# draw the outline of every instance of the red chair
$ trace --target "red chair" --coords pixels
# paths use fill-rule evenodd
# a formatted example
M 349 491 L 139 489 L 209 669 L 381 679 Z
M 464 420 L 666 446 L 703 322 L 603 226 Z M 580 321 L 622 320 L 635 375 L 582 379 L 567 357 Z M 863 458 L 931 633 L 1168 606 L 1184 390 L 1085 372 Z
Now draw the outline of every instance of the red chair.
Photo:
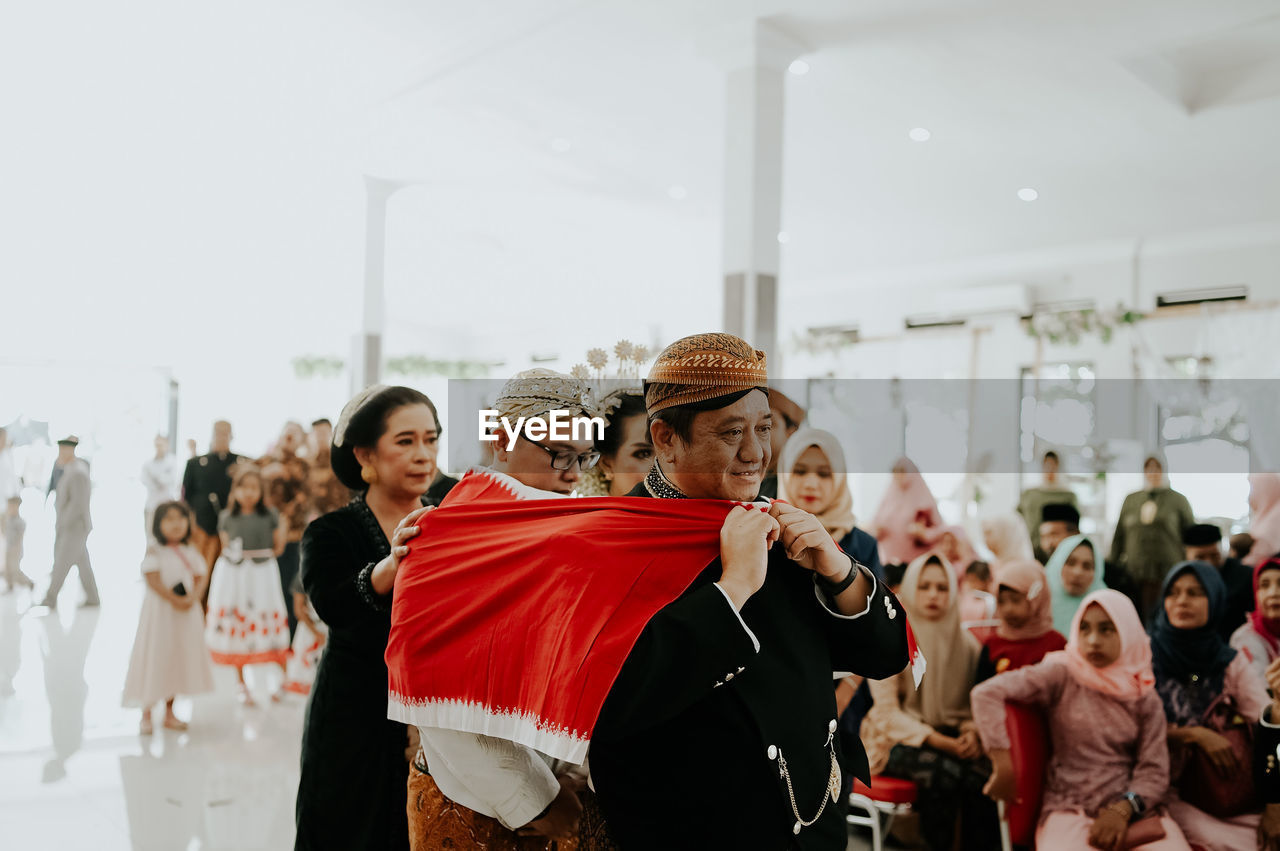
M 866 816 L 850 813 L 845 817 L 849 824 L 872 828 L 872 851 L 881 851 L 883 844 L 883 834 L 891 829 L 894 818 L 911 812 L 917 793 L 916 785 L 908 780 L 879 775 L 873 776 L 870 788 L 855 778 L 848 800 L 849 808 L 864 811 Z M 886 817 L 882 825 L 881 820 L 882 815 Z
M 1010 740 L 1010 754 L 1017 781 L 1017 801 L 1006 805 L 1003 810 L 1011 842 L 1016 845 L 1032 846 L 1045 790 L 1045 773 L 1051 754 L 1051 739 L 1045 714 L 1037 707 L 1010 701 L 1006 705 L 1006 725 Z

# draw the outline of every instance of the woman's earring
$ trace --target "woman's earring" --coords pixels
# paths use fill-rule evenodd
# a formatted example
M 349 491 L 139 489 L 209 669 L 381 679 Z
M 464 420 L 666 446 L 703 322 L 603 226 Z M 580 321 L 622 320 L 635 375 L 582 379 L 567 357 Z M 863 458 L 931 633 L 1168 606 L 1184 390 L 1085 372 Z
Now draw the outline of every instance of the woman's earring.
M 377 482 L 378 478 L 377 472 L 375 468 L 371 466 L 362 466 L 361 471 L 361 477 L 363 481 L 370 485 L 371 485 Z

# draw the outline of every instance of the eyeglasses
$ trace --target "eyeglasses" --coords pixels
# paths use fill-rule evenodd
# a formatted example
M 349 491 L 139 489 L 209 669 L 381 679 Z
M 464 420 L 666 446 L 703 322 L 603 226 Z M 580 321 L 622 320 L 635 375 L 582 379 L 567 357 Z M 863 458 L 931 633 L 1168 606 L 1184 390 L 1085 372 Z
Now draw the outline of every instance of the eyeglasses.
M 585 471 L 594 467 L 601 457 L 599 452 L 593 451 L 581 454 L 570 451 L 558 451 L 532 440 L 521 433 L 521 438 L 543 450 L 551 457 L 551 465 L 554 470 L 566 471 L 572 468 L 576 461 L 581 471 Z

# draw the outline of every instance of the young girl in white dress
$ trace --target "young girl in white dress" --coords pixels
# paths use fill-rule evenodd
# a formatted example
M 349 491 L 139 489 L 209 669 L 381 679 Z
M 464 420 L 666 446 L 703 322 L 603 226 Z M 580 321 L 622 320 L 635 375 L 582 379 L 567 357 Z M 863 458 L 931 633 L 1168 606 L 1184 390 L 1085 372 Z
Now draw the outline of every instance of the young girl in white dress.
M 210 586 L 205 637 L 214 663 L 234 666 L 237 671 L 240 701 L 249 706 L 255 704 L 244 678 L 244 666 L 252 664 L 275 663 L 284 671 L 289 651 L 288 622 L 276 559 L 285 547 L 285 530 L 276 511 L 266 506 L 261 475 L 255 467 L 245 467 L 236 472 L 230 496 L 230 506 L 220 514 L 218 526 L 224 549 L 215 565 Z M 273 694 L 273 700 L 280 699 L 282 691 Z
M 148 549 L 141 568 L 148 587 L 143 600 L 138 626 L 123 693 L 123 706 L 142 708 L 140 733 L 147 736 L 153 732 L 151 712 L 154 705 L 163 700 L 165 704 L 164 728 L 180 731 L 188 726 L 174 715 L 173 706 L 175 695 L 191 695 L 211 692 L 214 687 L 211 669 L 204 644 L 202 612 L 198 604 L 206 581 L 204 561 L 197 550 L 188 543 L 192 524 L 189 510 L 182 502 L 170 501 L 157 505 L 152 522 L 153 542 Z

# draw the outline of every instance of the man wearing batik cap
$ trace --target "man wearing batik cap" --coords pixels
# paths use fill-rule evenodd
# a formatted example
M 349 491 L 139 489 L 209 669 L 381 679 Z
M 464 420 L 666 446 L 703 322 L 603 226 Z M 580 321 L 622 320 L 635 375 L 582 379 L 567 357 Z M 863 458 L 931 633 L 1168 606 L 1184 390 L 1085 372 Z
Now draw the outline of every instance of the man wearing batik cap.
M 499 428 L 491 469 L 511 476 L 527 486 L 564 495 L 570 494 L 583 473 L 598 461 L 592 436 L 580 431 L 578 440 L 556 440 L 549 437 L 531 441 L 523 432 L 509 450 L 507 434 Z M 597 404 L 589 387 L 584 381 L 540 367 L 522 372 L 506 382 L 495 403 L 499 419 L 504 418 L 514 427 L 521 417 L 546 417 L 553 411 L 565 411 L 569 417 L 598 415 Z
M 893 595 L 840 549 L 814 516 L 782 502 L 768 507 L 731 507 L 720 534 L 720 553 L 679 598 L 650 619 L 609 692 L 596 727 L 589 756 L 593 780 L 613 838 L 624 848 L 845 848 L 846 841 L 832 672 L 847 671 L 879 679 L 899 673 L 908 661 L 905 615 Z M 702 334 L 674 342 L 658 358 L 645 384 L 656 463 L 630 497 L 754 501 L 770 461 L 771 419 L 764 354 L 729 334 Z M 867 757 L 860 747 L 842 757 L 850 772 L 869 782 Z
M 411 797 L 416 786 L 433 782 L 448 802 L 428 790 L 416 797 L 448 807 L 454 827 L 436 828 L 437 814 L 419 807 L 409 809 L 410 837 L 421 837 L 431 828 L 435 836 L 478 836 L 505 835 L 514 844 L 513 830 L 567 841 L 576 837 L 583 806 L 580 797 L 585 791 L 585 773 L 552 761 L 528 747 L 495 737 L 425 726 L 419 729 L 423 763 L 410 780 Z M 599 457 L 589 436 L 576 440 L 530 439 L 522 434 L 508 450 L 508 435 L 500 428 L 490 469 L 508 478 L 513 486 L 568 496 L 584 471 L 592 467 Z M 568 416 L 596 416 L 596 402 L 586 382 L 545 369 L 534 369 L 519 373 L 505 383 L 493 407 L 514 426 L 521 417 L 546 417 L 552 411 L 566 411 Z

